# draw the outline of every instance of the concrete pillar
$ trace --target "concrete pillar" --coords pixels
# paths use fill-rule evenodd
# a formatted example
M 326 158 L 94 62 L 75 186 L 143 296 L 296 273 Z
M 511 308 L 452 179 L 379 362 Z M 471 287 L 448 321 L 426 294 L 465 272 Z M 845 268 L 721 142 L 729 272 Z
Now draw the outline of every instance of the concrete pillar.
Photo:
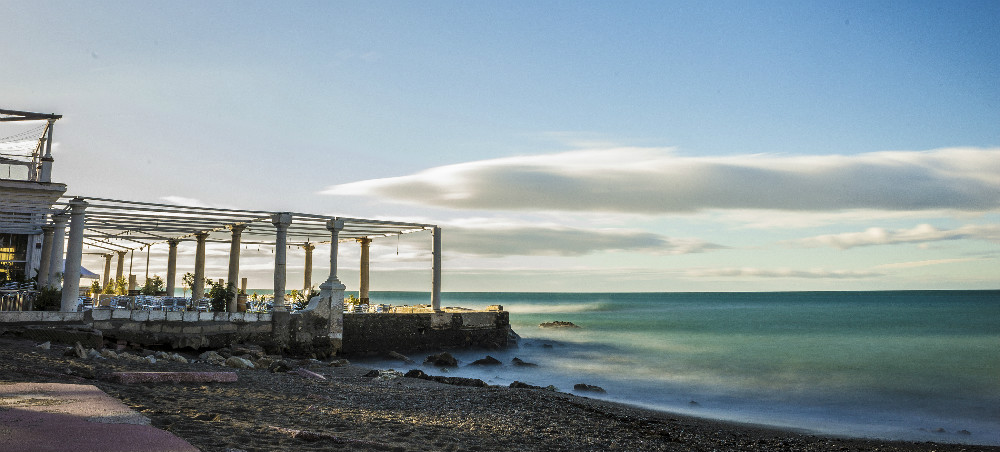
M 441 292 L 441 231 L 440 227 L 434 226 L 432 234 L 432 288 L 431 301 L 432 309 L 436 311 L 440 310 Z
M 103 255 L 105 262 L 104 271 L 102 275 L 103 279 L 102 289 L 105 287 L 107 287 L 110 279 L 111 265 L 113 255 L 109 253 Z
M 123 278 L 124 278 L 124 262 L 125 256 L 129 251 L 116 251 L 118 258 L 116 272 L 115 283 Z
M 277 213 L 272 215 L 272 222 L 276 229 L 275 249 L 274 296 L 273 311 L 287 311 L 285 304 L 286 264 L 287 230 L 292 221 L 292 216 L 288 213 Z
M 370 254 L 370 245 L 372 240 L 369 238 L 362 238 L 357 240 L 360 244 L 360 270 L 359 293 L 359 298 L 362 303 L 369 303 L 369 282 Z
M 137 279 L 136 275 L 132 274 L 130 274 L 128 279 L 128 283 L 127 290 L 130 292 L 136 290 L 137 286 Z
M 43 235 L 43 242 L 39 267 L 37 282 L 39 288 L 47 286 L 50 273 L 51 258 L 54 236 L 54 226 L 50 225 L 42 225 Z
M 82 257 L 83 241 L 85 222 L 85 210 L 88 205 L 82 198 L 77 197 L 70 201 L 71 210 L 70 217 L 70 227 L 68 243 L 66 249 L 66 262 L 63 277 L 63 287 L 60 312 L 77 311 L 77 301 L 79 297 L 79 289 Z
M 168 259 L 166 277 L 165 283 L 167 296 L 172 297 L 174 296 L 176 285 L 176 271 L 178 239 L 169 239 L 168 242 L 169 249 L 168 254 Z
M 60 275 L 63 273 L 64 263 L 64 243 L 66 232 L 66 225 L 69 217 L 66 213 L 61 213 L 53 216 L 54 228 L 54 233 L 49 265 L 49 271 L 47 281 L 49 286 L 57 288 L 61 288 L 61 279 Z
M 330 318 L 328 326 L 330 339 L 337 341 L 342 341 L 343 335 L 343 308 L 345 285 L 341 283 L 337 275 L 339 243 L 339 233 L 344 227 L 344 221 L 337 219 L 327 221 L 326 227 L 331 233 L 330 268 L 329 278 L 320 286 L 321 294 L 318 301 L 324 304 L 323 310 L 329 309 Z
M 197 241 L 194 275 L 194 280 L 192 288 L 192 300 L 196 302 L 204 296 L 205 274 L 205 262 L 206 240 L 209 233 L 203 232 L 195 234 Z
M 315 245 L 307 242 L 302 246 L 305 251 L 304 283 L 303 287 L 303 291 L 306 297 L 308 297 L 312 287 L 313 252 L 315 248 Z
M 55 119 L 48 119 L 47 136 L 44 140 L 45 152 L 41 159 L 41 168 L 38 180 L 40 182 L 47 183 L 51 182 L 52 165 L 54 160 L 51 154 L 52 136 Z
M 230 252 L 229 257 L 229 263 L 227 284 L 226 289 L 232 288 L 233 292 L 237 290 L 237 282 L 239 278 L 240 245 L 241 239 L 241 234 L 247 225 L 235 225 L 231 227 L 232 235 Z M 237 312 L 237 300 L 235 296 L 229 302 L 227 308 L 227 312 Z

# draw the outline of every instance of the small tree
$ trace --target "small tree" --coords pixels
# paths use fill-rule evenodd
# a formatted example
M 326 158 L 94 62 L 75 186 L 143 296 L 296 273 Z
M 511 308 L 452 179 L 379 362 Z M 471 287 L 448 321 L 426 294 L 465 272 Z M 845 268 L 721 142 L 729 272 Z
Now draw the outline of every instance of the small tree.
M 151 278 L 146 279 L 142 288 L 141 293 L 145 295 L 154 295 L 158 292 L 164 291 L 165 282 L 157 275 L 155 275 Z
M 183 296 L 186 297 L 187 290 L 193 288 L 194 283 L 195 281 L 195 277 L 193 273 L 187 272 L 182 276 L 182 280 Z
M 235 286 L 231 284 L 227 286 L 221 283 L 208 280 L 206 281 L 211 287 L 209 293 L 209 297 L 211 300 L 212 310 L 216 312 L 225 312 L 229 302 L 235 298 L 236 294 Z
M 98 280 L 94 280 L 91 285 L 90 292 L 91 297 L 96 297 L 97 294 L 101 293 L 101 288 L 100 283 Z
M 34 300 L 34 310 L 41 311 L 59 311 L 61 307 L 62 290 L 52 287 L 42 287 L 39 291 Z
M 120 295 L 128 295 L 128 281 L 124 276 L 119 278 L 115 281 L 115 294 Z

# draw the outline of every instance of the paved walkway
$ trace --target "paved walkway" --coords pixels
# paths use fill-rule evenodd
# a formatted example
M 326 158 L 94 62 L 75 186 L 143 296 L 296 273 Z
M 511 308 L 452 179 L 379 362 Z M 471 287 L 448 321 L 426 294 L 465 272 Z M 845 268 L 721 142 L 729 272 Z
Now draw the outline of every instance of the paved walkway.
M 149 419 L 136 412 L 92 385 L 49 383 L 24 383 L 0 384 L 0 451 L 45 452 L 198 452 L 197 448 L 177 436 L 149 425 Z

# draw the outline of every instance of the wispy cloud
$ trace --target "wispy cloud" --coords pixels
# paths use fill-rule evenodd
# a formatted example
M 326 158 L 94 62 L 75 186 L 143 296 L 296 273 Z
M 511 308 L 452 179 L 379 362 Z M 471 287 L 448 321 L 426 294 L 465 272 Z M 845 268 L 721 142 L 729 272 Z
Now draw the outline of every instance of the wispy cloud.
M 893 263 L 880 265 L 874 268 L 885 269 L 899 269 L 914 268 L 937 265 L 960 263 L 985 260 L 983 258 L 953 258 L 949 259 L 940 259 Z
M 183 206 L 198 207 L 212 207 L 207 203 L 195 198 L 183 197 L 181 196 L 169 195 L 167 196 L 162 196 L 160 199 L 165 202 L 170 204 L 174 204 Z
M 701 269 L 692 269 L 685 272 L 685 276 L 697 278 L 788 278 L 811 279 L 853 279 L 872 278 L 884 276 L 882 273 L 869 271 L 832 270 L 822 269 L 799 270 L 783 268 L 777 269 L 745 268 L 723 268 Z
M 803 156 L 749 155 L 722 157 L 681 157 L 668 148 L 609 148 L 487 160 L 437 167 L 407 176 L 362 181 L 328 187 L 323 194 L 374 196 L 394 201 L 461 209 L 528 211 L 573 211 L 622 212 L 652 214 L 701 211 L 708 209 L 773 209 L 785 211 L 825 211 L 851 209 L 902 211 L 941 209 L 988 211 L 1000 208 L 1000 149 L 952 148 L 923 151 L 899 151 L 849 155 Z
M 908 243 L 923 243 L 939 241 L 967 239 L 987 240 L 1000 243 L 1000 225 L 967 225 L 954 229 L 939 229 L 927 224 L 922 224 L 910 229 L 891 230 L 875 227 L 866 229 L 865 231 L 823 235 L 784 242 L 788 244 L 805 247 L 822 247 L 827 246 L 839 249 L 848 249 L 856 247 Z
M 669 255 L 698 253 L 724 248 L 724 246 L 690 238 L 674 238 L 643 231 L 599 228 L 593 229 L 574 228 L 554 225 L 501 224 L 479 224 L 465 222 L 461 225 L 452 225 L 447 228 L 444 240 L 450 252 L 489 256 L 575 256 L 604 251 L 633 251 Z

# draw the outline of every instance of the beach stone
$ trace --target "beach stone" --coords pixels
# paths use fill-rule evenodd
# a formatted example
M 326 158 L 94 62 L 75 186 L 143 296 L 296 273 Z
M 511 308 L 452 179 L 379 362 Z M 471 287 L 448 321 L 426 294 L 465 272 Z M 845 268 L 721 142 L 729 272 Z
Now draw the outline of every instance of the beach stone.
M 151 364 L 155 364 L 157 361 L 155 357 L 151 355 L 149 355 L 141 358 L 141 360 L 146 362 L 147 363 Z
M 233 355 L 250 355 L 254 359 L 258 359 L 263 358 L 266 354 L 263 348 L 257 345 L 249 344 L 241 344 L 232 346 L 231 350 Z
M 267 366 L 269 371 L 276 373 L 281 372 L 285 372 L 289 371 L 292 367 L 288 361 L 284 360 L 276 360 Z
M 246 359 L 235 356 L 232 356 L 225 360 L 225 365 L 229 367 L 240 369 L 254 369 L 254 364 L 250 361 Z
M 578 326 L 571 322 L 565 321 L 555 321 L 551 322 L 546 322 L 539 325 L 540 328 L 581 328 Z
M 407 364 L 414 364 L 415 362 L 410 358 L 398 352 L 394 351 L 391 351 L 386 354 L 387 359 L 395 360 L 403 362 Z
M 91 348 L 87 350 L 87 357 L 89 358 L 96 359 L 100 358 L 103 359 L 103 357 L 100 352 L 92 348 Z
M 76 356 L 81 359 L 85 359 L 87 356 L 86 352 L 80 342 L 76 342 L 72 350 L 75 355 Z
M 587 392 L 606 393 L 604 389 L 598 386 L 580 383 L 574 385 L 574 390 L 577 391 Z
M 480 387 L 488 387 L 487 383 L 480 379 L 476 379 L 459 377 L 435 376 L 428 375 L 419 369 L 412 369 L 402 376 L 409 378 L 414 378 L 421 379 L 459 386 Z
M 441 353 L 436 355 L 429 356 L 425 359 L 424 364 L 429 364 L 440 367 L 457 367 L 458 365 L 457 359 L 453 357 L 450 353 L 446 352 Z
M 175 362 L 187 364 L 188 362 L 187 358 L 177 353 L 172 353 L 168 355 L 167 359 L 168 359 Z
M 36 346 L 36 347 L 41 349 L 48 350 L 51 348 L 51 343 L 50 341 L 46 341 Z
M 350 365 L 350 364 L 349 360 L 345 359 L 338 359 L 330 361 L 327 365 L 329 367 L 344 367 Z
M 119 357 L 118 353 L 112 350 L 108 349 L 103 349 L 101 352 L 101 356 L 108 359 L 118 359 Z
M 537 367 L 538 365 L 534 363 L 526 362 L 517 357 L 516 357 L 512 359 L 512 364 L 516 366 L 529 367 Z
M 501 365 L 502 363 L 494 357 L 487 355 L 486 357 L 475 361 L 471 363 L 471 365 L 482 366 L 492 366 Z

